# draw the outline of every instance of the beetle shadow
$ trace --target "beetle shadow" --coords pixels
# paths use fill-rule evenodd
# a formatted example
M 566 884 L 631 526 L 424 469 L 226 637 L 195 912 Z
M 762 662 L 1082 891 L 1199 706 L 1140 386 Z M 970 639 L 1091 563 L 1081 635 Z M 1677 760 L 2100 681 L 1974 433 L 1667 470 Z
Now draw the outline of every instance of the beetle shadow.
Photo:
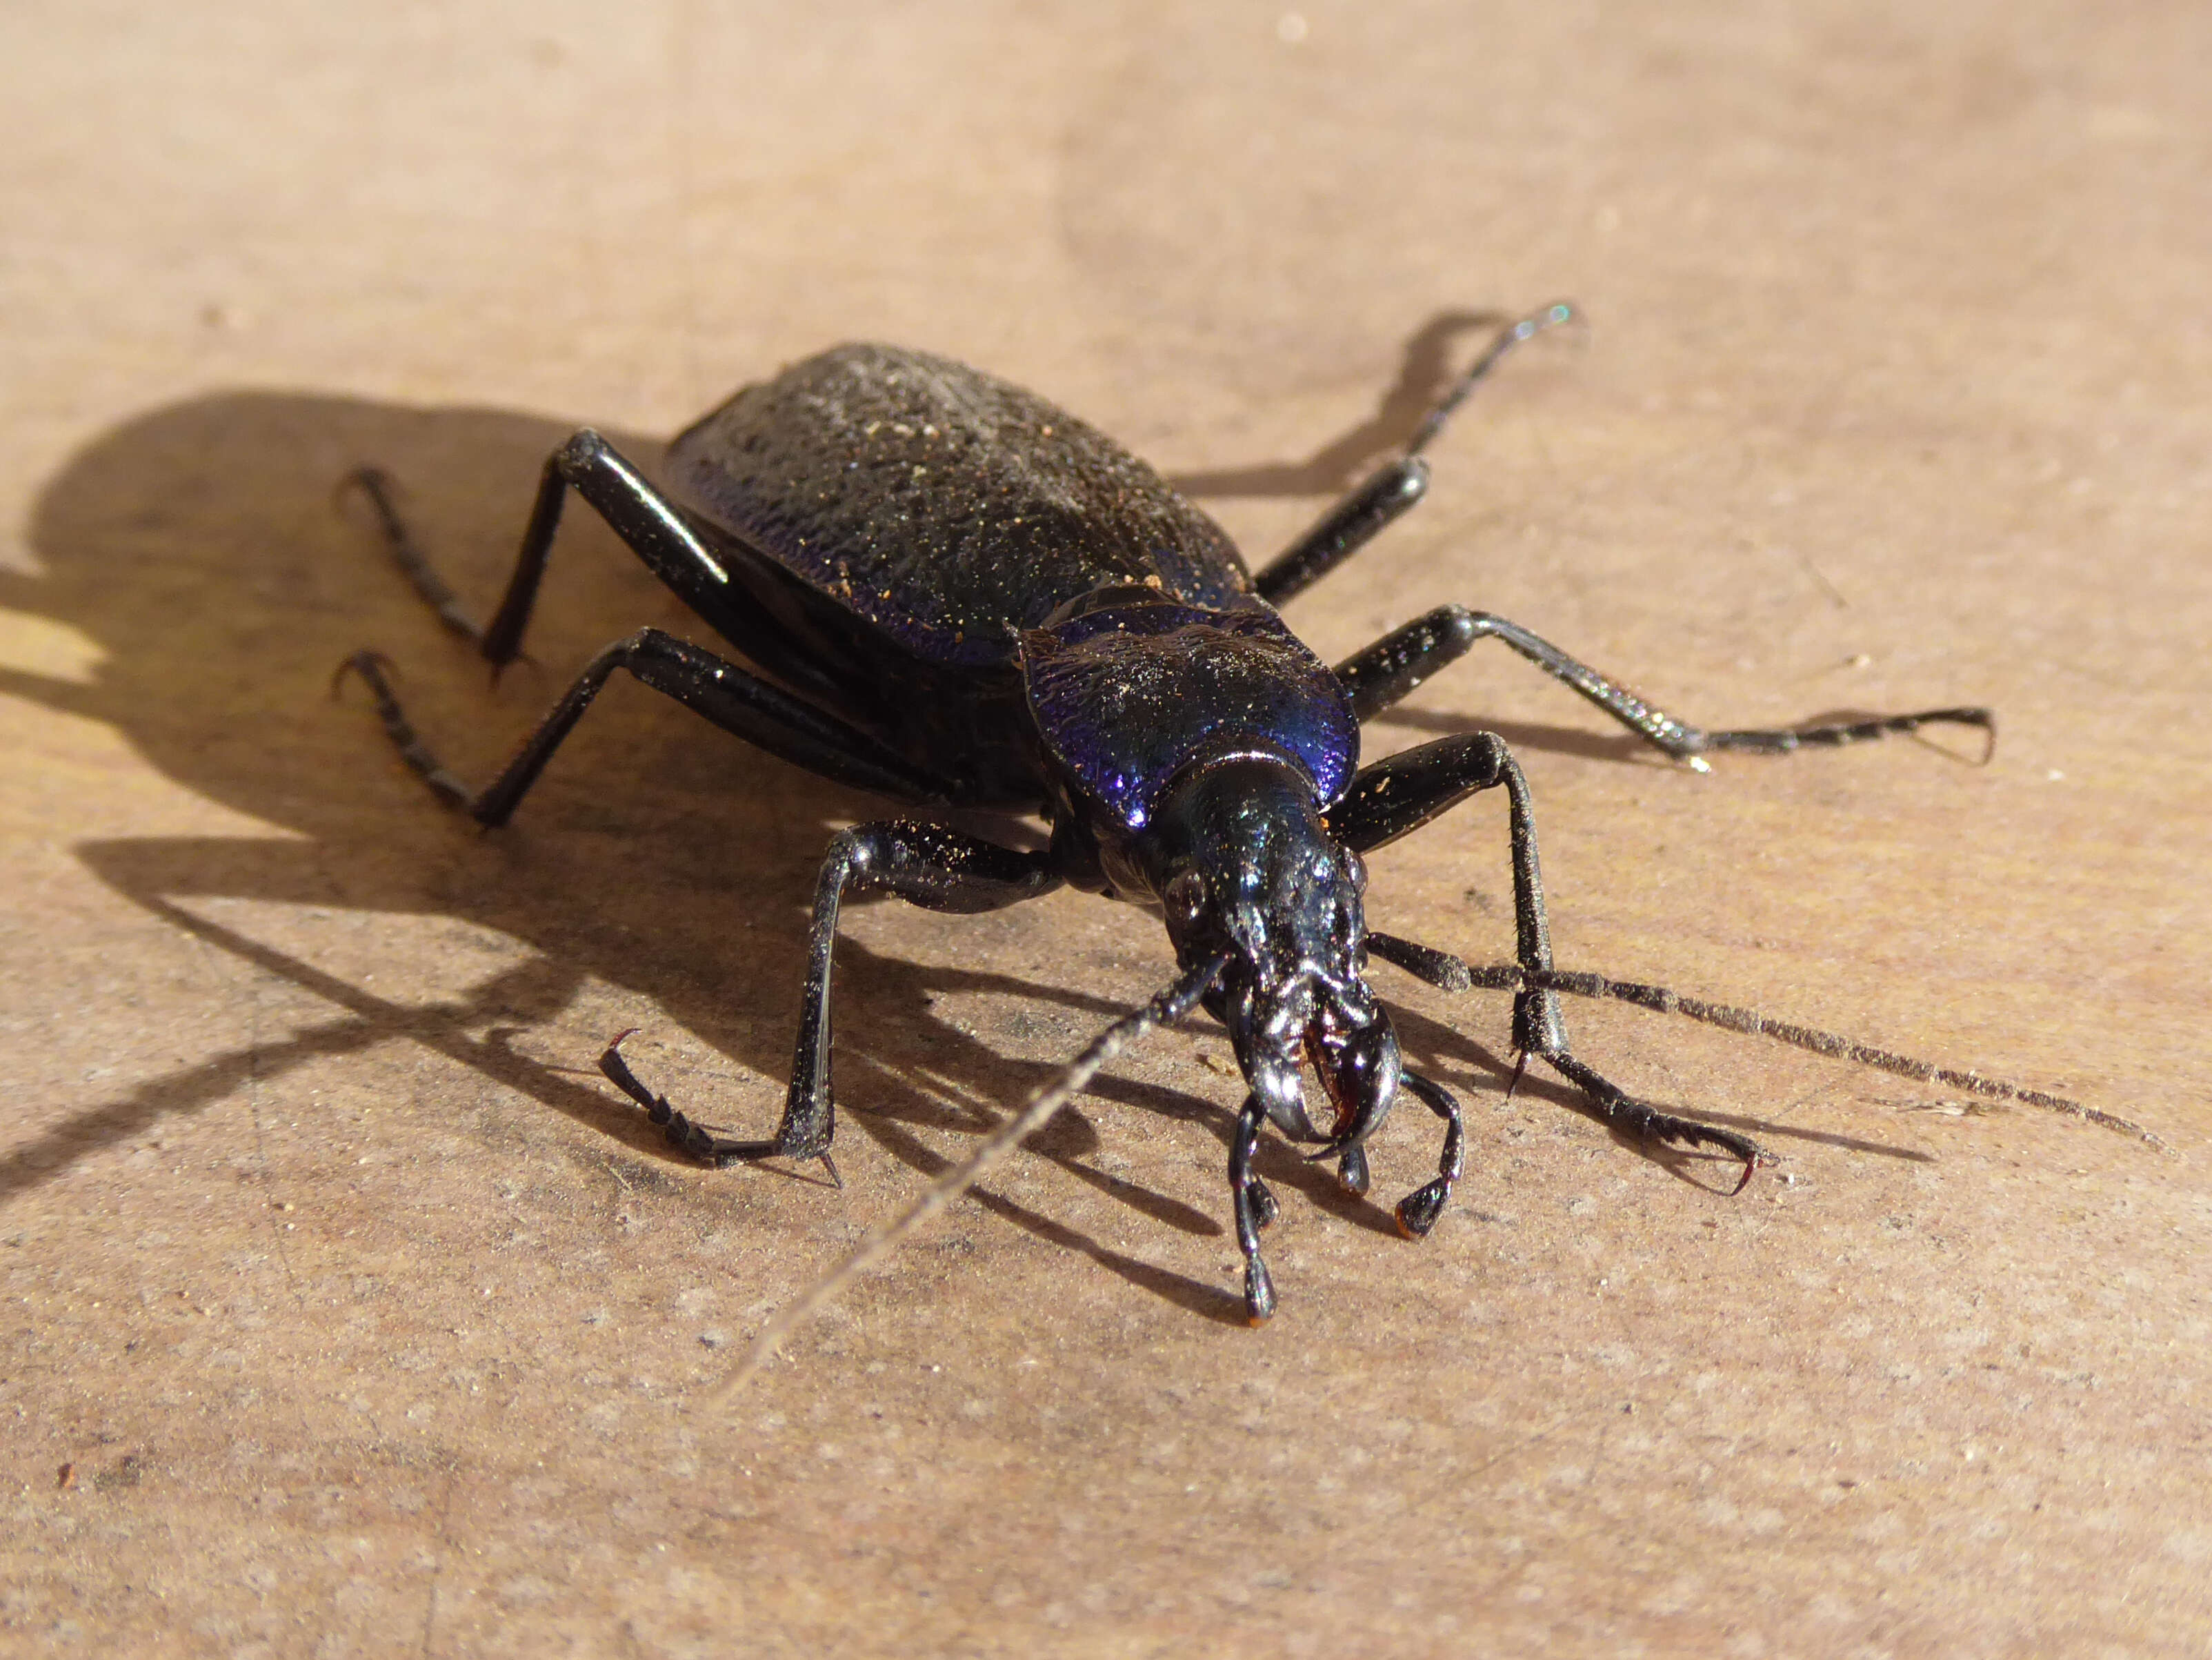
M 453 587 L 486 607 L 502 588 L 539 468 L 569 429 L 500 410 L 413 410 L 338 397 L 237 392 L 157 409 L 93 441 L 43 488 L 31 525 L 40 573 L 0 570 L 0 605 L 62 625 L 99 654 L 82 673 L 0 670 L 0 691 L 109 726 L 193 796 L 250 818 L 264 833 L 95 839 L 76 848 L 85 867 L 116 892 L 190 937 L 328 1006 L 286 1034 L 198 1058 L 76 1113 L 0 1156 L 0 1205 L 88 1157 L 294 1070 L 404 1039 L 605 1134 L 626 1158 L 689 1165 L 577 1055 L 549 1063 L 527 1039 L 599 983 L 622 988 L 729 1060 L 690 1096 L 655 1076 L 689 1112 L 763 1134 L 781 1103 L 816 871 L 834 827 L 871 811 L 867 800 L 706 733 L 688 711 L 618 679 L 565 745 L 514 826 L 490 836 L 436 809 L 395 761 L 360 695 L 332 702 L 333 667 L 364 646 L 390 654 L 414 720 L 463 776 L 486 777 L 565 682 L 566 668 L 642 623 L 696 635 L 701 626 L 588 511 L 569 515 L 529 644 L 543 672 L 513 672 L 494 693 L 481 661 L 448 636 L 386 561 L 356 499 L 336 500 L 336 481 L 368 462 L 401 480 L 404 506 Z M 924 1174 L 944 1164 L 923 1135 L 988 1128 L 1060 1068 L 1011 1058 L 933 1010 L 938 999 L 980 994 L 1064 1012 L 1069 1051 L 1126 1008 L 1076 988 L 1019 975 L 915 963 L 846 935 L 837 947 L 846 1122 Z M 460 923 L 520 947 L 461 988 L 406 1002 L 327 965 L 307 915 L 365 911 L 395 921 L 394 952 L 431 962 L 405 930 Z M 1212 1318 L 1242 1321 L 1242 1301 L 1219 1287 L 1121 1254 L 988 1191 L 978 1201 L 1052 1243 L 1084 1252 L 1139 1287 Z M 1095 1167 L 1096 1132 L 1072 1109 L 1032 1139 L 1042 1154 L 1114 1201 L 1190 1235 L 1221 1236 L 1219 1219 Z M 1104 1078 L 1085 1097 L 1194 1118 L 1225 1145 L 1233 1113 L 1127 1079 Z M 1284 1154 L 1270 1177 L 1334 1210 L 1343 1204 L 1328 1175 Z M 648 465 L 659 445 L 617 434 L 617 444 Z M 464 1117 L 461 1127 L 511 1146 L 511 1130 Z M 733 1073 L 769 1081 L 733 1101 Z M 253 905 L 293 907 L 273 927 Z M 910 913 L 933 929 L 961 922 Z
M 1489 334 L 1516 321 L 1515 316 L 1499 311 L 1455 309 L 1437 313 L 1421 324 L 1404 343 L 1396 380 L 1381 396 L 1372 415 L 1299 460 L 1177 472 L 1167 481 L 1180 492 L 1195 497 L 1272 497 L 1330 495 L 1347 491 L 1382 459 L 1399 454 L 1464 365 L 1461 340 L 1475 332 Z

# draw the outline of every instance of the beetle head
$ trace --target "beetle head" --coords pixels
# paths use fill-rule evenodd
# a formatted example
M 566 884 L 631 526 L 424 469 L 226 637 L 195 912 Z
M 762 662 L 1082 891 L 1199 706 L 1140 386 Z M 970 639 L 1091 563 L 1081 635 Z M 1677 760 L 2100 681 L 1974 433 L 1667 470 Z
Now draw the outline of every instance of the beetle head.
M 1304 769 L 1272 751 L 1242 745 L 1194 762 L 1164 792 L 1152 824 L 1136 849 L 1146 884 L 1159 900 L 1180 960 L 1186 967 L 1221 952 L 1231 958 L 1206 1004 L 1227 1028 L 1243 1074 L 1276 1128 L 1295 1140 L 1325 1142 L 1324 1152 L 1341 1152 L 1364 1140 L 1393 1104 L 1401 1072 L 1399 1047 L 1389 1020 L 1366 987 L 1363 861 L 1331 836 Z M 1308 1112 L 1300 1072 L 1311 1063 L 1328 1110 L 1317 1120 Z

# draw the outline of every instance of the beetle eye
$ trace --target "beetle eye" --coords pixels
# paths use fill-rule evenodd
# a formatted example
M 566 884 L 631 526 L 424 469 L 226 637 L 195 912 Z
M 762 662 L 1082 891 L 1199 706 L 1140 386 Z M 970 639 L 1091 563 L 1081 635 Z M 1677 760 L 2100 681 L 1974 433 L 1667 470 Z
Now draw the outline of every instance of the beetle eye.
M 1346 848 L 1344 854 L 1346 868 L 1355 891 L 1364 894 L 1368 884 L 1368 871 L 1364 860 L 1358 852 Z
M 1187 870 L 1172 878 L 1166 885 L 1163 897 L 1164 904 L 1168 915 L 1184 925 L 1195 921 L 1202 911 L 1205 896 L 1203 881 L 1196 872 Z

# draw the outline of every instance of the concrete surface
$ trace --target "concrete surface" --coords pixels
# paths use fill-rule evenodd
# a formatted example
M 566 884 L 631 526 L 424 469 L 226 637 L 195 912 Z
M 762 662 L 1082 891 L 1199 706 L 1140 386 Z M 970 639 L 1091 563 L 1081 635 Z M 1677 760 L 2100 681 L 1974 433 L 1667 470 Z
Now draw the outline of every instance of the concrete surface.
M 2203 1653 L 2211 1639 L 2208 1316 L 2212 559 L 2212 16 L 2200 5 L 941 6 L 21 4 L 0 10 L 0 324 L 6 1129 L 0 1132 L 1 1648 L 103 1654 L 1989 1655 Z M 1565 295 L 1593 326 L 1525 353 L 1437 447 L 1432 500 L 1289 616 L 1328 654 L 1448 598 L 1512 616 L 1695 719 L 1730 725 L 1980 700 L 2005 721 L 1993 765 L 1942 739 L 1684 771 L 1653 762 L 1506 654 L 1478 654 L 1374 731 L 1382 749 L 1484 723 L 1516 742 L 1534 782 L 1561 958 L 1996 1073 L 2143 1120 L 2177 1152 L 1622 1008 L 1569 1011 L 1584 1055 L 1639 1091 L 1762 1137 L 1783 1160 L 1733 1201 L 1717 1165 L 1621 1144 L 1547 1085 L 1505 1102 L 1507 1006 L 1387 984 L 1413 1052 L 1468 1099 L 1474 1173 L 1431 1241 L 1400 1242 L 1385 1208 L 1434 1161 L 1421 1114 L 1393 1121 L 1364 1205 L 1272 1147 L 1279 1319 L 1243 1329 L 1220 1166 L 1236 1093 L 1221 1037 L 1196 1025 L 1140 1049 L 918 1244 L 799 1338 L 725 1421 L 696 1409 L 758 1325 L 1168 971 L 1156 925 L 1078 895 L 973 921 L 861 907 L 841 950 L 842 1193 L 775 1170 L 703 1172 L 671 1157 L 591 1064 L 624 1025 L 640 1068 L 710 1121 L 765 1130 L 780 1103 L 812 872 L 830 829 L 875 809 L 713 734 L 632 685 L 612 689 L 508 833 L 478 836 L 437 812 L 330 672 L 358 645 L 392 654 L 427 732 L 480 776 L 588 651 L 638 623 L 684 619 L 585 514 L 563 538 L 526 671 L 490 693 L 331 497 L 348 466 L 381 462 L 466 592 L 495 592 L 544 453 L 586 420 L 641 453 L 739 383 L 836 339 L 881 337 L 955 354 L 1044 391 L 1156 459 L 1263 556 L 1403 428 L 1407 392 L 1479 339 L 1463 317 Z M 1502 811 L 1485 800 L 1375 859 L 1374 920 L 1483 958 L 1508 949 Z

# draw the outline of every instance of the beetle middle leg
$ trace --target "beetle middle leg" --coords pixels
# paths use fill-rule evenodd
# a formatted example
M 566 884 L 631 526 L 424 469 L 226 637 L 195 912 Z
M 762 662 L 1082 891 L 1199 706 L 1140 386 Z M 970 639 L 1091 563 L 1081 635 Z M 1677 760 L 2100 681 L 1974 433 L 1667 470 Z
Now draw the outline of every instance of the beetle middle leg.
M 821 869 L 809 942 L 809 960 L 785 1116 L 776 1134 L 777 1151 L 802 1158 L 827 1150 L 834 1131 L 830 1004 L 833 948 L 842 900 L 847 891 L 890 892 L 913 904 L 939 912 L 971 914 L 1000 909 L 1044 894 L 1062 885 L 1046 853 L 1013 850 L 973 836 L 927 823 L 894 820 L 863 824 L 838 833 Z
M 532 731 L 497 779 L 472 796 L 438 763 L 408 721 L 385 671 L 385 660 L 372 652 L 358 652 L 340 666 L 339 678 L 350 671 L 364 680 L 376 697 L 380 719 L 407 765 L 447 805 L 459 807 L 488 828 L 504 824 L 612 673 L 618 668 L 754 745 L 823 776 L 896 799 L 922 800 L 943 797 L 947 786 L 915 769 L 876 739 L 720 657 L 657 629 L 646 628 L 603 649 Z
M 1508 794 L 1516 930 L 1516 955 L 1521 969 L 1532 976 L 1549 975 L 1553 968 L 1529 792 L 1521 769 L 1501 738 L 1477 732 L 1436 740 L 1364 767 L 1328 818 L 1332 830 L 1346 846 L 1363 854 L 1417 830 L 1471 794 L 1501 786 Z M 1513 1040 L 1517 1052 L 1539 1056 L 1574 1083 L 1611 1123 L 1650 1140 L 1717 1147 L 1744 1161 L 1744 1181 L 1765 1156 L 1757 1144 L 1738 1134 L 1666 1113 L 1632 1098 L 1571 1053 L 1557 993 L 1537 983 L 1524 986 L 1515 996 Z
M 1941 723 L 1978 726 L 1995 741 L 1994 716 L 1985 708 L 1966 706 L 1855 721 L 1813 723 L 1794 727 L 1716 731 L 1696 727 L 1658 709 L 1625 686 L 1505 618 L 1457 605 L 1441 607 L 1389 634 L 1336 668 L 1363 722 L 1461 656 L 1480 638 L 1497 638 L 1669 755 L 1703 770 L 1698 755 L 1719 750 L 1778 753 L 1809 746 L 1843 745 Z M 1575 307 L 1558 301 L 1505 326 L 1429 410 L 1399 459 L 1383 465 L 1330 508 L 1283 552 L 1254 575 L 1255 590 L 1279 606 L 1344 562 L 1425 496 L 1430 470 L 1420 455 L 1482 380 L 1516 347 L 1546 330 L 1578 319 Z
M 1460 658 L 1479 640 L 1494 637 L 1671 757 L 1705 770 L 1702 753 L 1726 751 L 1781 753 L 1815 745 L 1834 746 L 1917 729 L 1935 723 L 1979 727 L 1995 745 L 1995 716 L 1984 707 L 1956 707 L 1847 722 L 1820 723 L 1777 729 L 1710 730 L 1693 727 L 1654 707 L 1632 690 L 1507 619 L 1458 605 L 1443 605 L 1390 633 L 1337 666 L 1334 672 L 1351 696 L 1356 717 L 1364 722 L 1406 696 L 1433 673 Z

